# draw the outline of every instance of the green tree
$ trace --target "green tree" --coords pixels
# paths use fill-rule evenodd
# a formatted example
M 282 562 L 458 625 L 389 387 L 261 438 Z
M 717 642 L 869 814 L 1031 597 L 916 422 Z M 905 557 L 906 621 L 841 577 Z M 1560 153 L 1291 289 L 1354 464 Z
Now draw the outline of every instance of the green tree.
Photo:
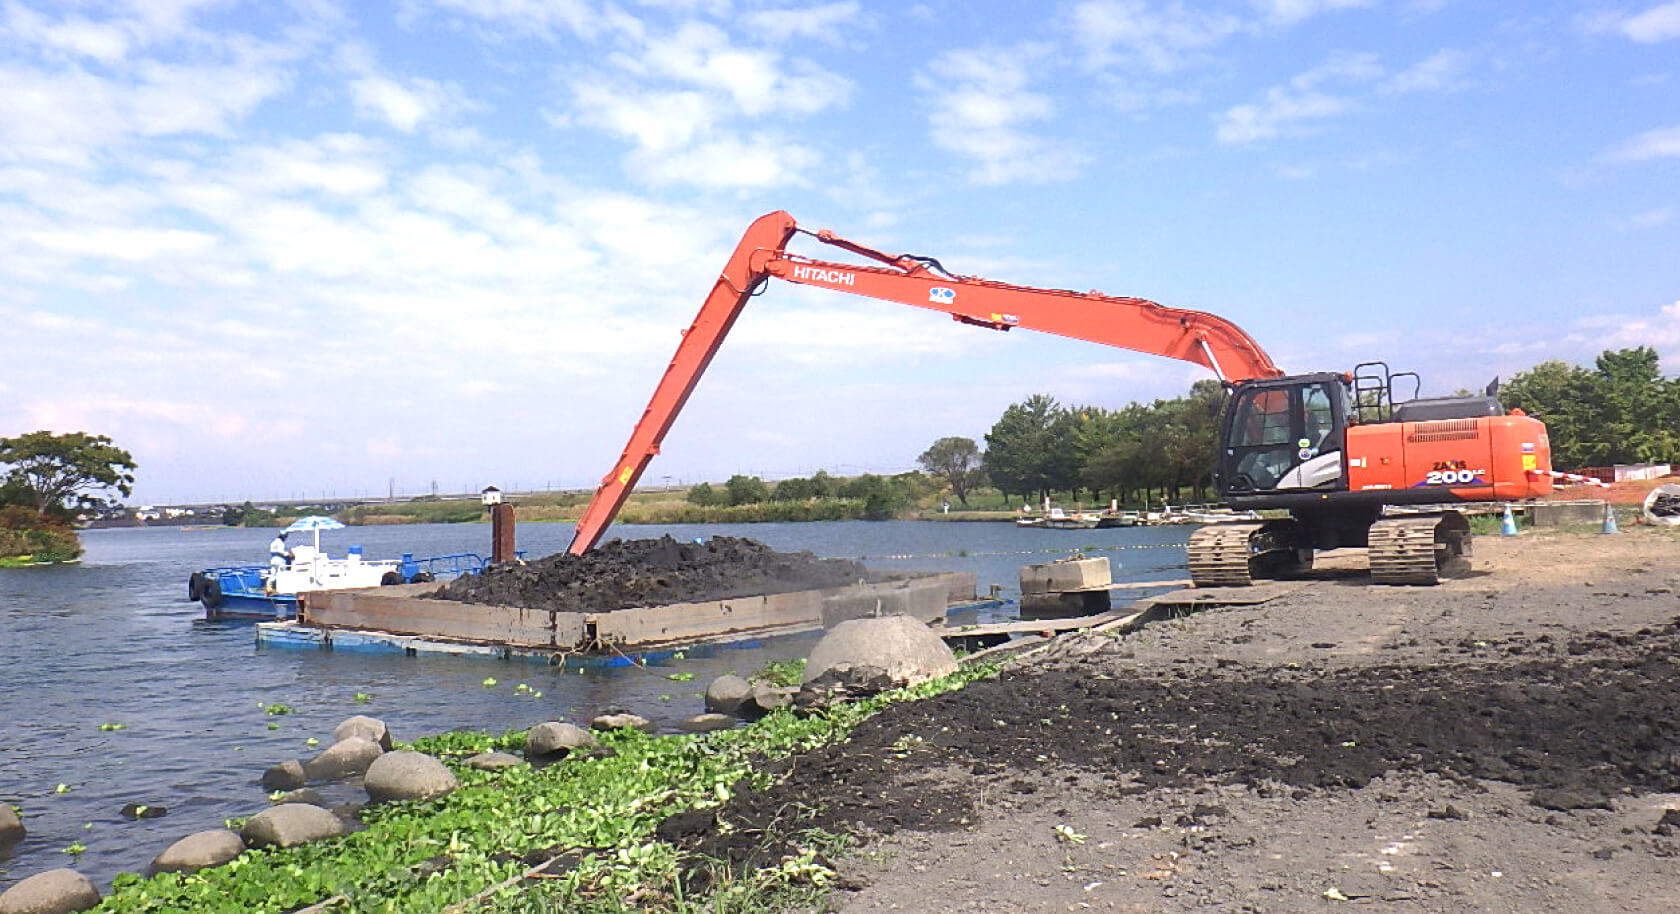
M 1602 352 L 1595 361 L 1595 370 L 1551 360 L 1513 377 L 1500 392 L 1504 404 L 1540 417 L 1547 425 L 1554 465 L 1568 469 L 1624 463 L 1680 461 L 1680 381 L 1661 377 L 1658 354 L 1650 346 Z
M 771 500 L 779 502 L 786 502 L 803 501 L 817 497 L 816 488 L 809 479 L 798 477 L 783 480 L 777 483 L 771 493 Z
M 43 430 L 11 438 L 0 438 L 0 464 L 6 465 L 5 490 L 40 513 L 66 516 L 79 510 L 100 507 L 109 503 L 106 493 L 114 492 L 125 497 L 131 493 L 136 465 L 128 452 L 115 446 L 110 437 L 79 432 L 57 434 Z
M 812 497 L 821 498 L 833 498 L 838 495 L 839 483 L 824 470 L 818 470 L 810 478 Z
M 972 438 L 952 436 L 939 439 L 918 457 L 918 464 L 929 474 L 944 481 L 964 506 L 968 505 L 966 494 L 983 483 L 985 475 L 979 448 Z
M 906 499 L 902 491 L 889 480 L 874 474 L 865 473 L 846 482 L 841 488 L 839 494 L 843 498 L 854 499 L 863 503 L 864 518 L 871 520 L 887 520 L 893 517 L 906 506 Z
M 1006 494 L 1031 495 L 1046 495 L 1057 481 L 1057 468 L 1054 456 L 1053 430 L 1064 410 L 1052 397 L 1040 394 L 1008 407 L 985 437 L 987 447 L 982 464 L 992 483 Z
M 727 494 L 728 504 L 733 505 L 755 504 L 769 501 L 769 489 L 760 477 L 736 474 L 725 483 Z
M 685 499 L 690 503 L 700 507 L 707 507 L 718 506 L 727 504 L 727 494 L 718 491 L 707 482 L 700 482 L 690 488 Z

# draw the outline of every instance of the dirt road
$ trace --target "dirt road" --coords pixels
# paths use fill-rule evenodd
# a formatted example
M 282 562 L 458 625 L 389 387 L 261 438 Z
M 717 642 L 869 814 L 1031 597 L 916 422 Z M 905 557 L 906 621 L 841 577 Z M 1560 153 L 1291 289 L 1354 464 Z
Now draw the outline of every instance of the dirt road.
M 719 855 L 774 859 L 801 828 L 814 825 L 861 835 L 861 851 L 838 864 L 843 880 L 828 905 L 838 911 L 1143 911 L 1300 912 L 1358 905 L 1378 911 L 1657 912 L 1679 903 L 1680 747 L 1680 538 L 1671 531 L 1631 529 L 1621 535 L 1543 534 L 1477 540 L 1475 575 L 1434 588 L 1370 587 L 1357 554 L 1331 561 L 1311 585 L 1261 606 L 1207 611 L 1119 637 L 1089 633 L 1066 638 L 1040 659 L 949 696 L 887 709 L 844 744 L 785 762 L 780 786 L 737 797 L 722 813 L 735 830 L 694 840 Z

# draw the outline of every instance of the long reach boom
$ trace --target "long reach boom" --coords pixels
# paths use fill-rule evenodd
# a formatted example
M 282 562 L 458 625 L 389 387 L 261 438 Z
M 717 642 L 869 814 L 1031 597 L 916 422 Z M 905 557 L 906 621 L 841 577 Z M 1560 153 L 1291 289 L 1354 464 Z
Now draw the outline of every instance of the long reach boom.
M 1237 325 L 1212 314 L 1170 308 L 1146 299 L 1013 285 L 949 273 L 936 259 L 907 255 L 890 255 L 824 232 L 811 233 L 800 228 L 790 214 L 778 210 L 758 218 L 746 231 L 677 350 L 613 470 L 604 479 L 580 521 L 568 552 L 582 555 L 598 542 L 641 476 L 747 301 L 772 277 L 947 313 L 958 322 L 1004 331 L 1019 327 L 1205 365 L 1221 380 L 1232 382 L 1283 376 L 1263 349 Z M 788 253 L 786 247 L 796 234 L 807 234 L 821 242 L 877 262 L 882 266 L 826 262 Z

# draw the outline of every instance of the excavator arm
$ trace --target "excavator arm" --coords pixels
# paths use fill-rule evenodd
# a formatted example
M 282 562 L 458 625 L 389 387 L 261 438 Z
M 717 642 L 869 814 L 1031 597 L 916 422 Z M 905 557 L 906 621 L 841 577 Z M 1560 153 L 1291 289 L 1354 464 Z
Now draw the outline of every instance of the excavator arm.
M 586 509 L 568 550 L 573 555 L 585 553 L 597 543 L 636 484 L 749 298 L 771 277 L 948 313 L 958 322 L 1004 331 L 1019 327 L 1187 361 L 1207 367 L 1223 381 L 1238 381 L 1283 375 L 1262 348 L 1236 325 L 1212 314 L 1169 308 L 1145 299 L 1012 285 L 949 273 L 936 260 L 908 255 L 888 255 L 826 232 L 807 233 L 784 211 L 761 216 L 746 231 L 671 361 L 622 455 Z M 881 265 L 857 265 L 814 260 L 786 252 L 787 244 L 800 232 Z

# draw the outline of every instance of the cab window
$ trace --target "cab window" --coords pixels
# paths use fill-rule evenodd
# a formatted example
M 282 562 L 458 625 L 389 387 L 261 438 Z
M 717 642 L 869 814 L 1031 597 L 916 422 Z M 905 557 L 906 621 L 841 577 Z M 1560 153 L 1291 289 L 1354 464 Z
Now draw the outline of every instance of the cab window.
M 1328 389 L 1323 386 L 1313 386 L 1303 390 L 1303 403 L 1305 415 L 1305 436 L 1309 441 L 1311 446 L 1316 448 L 1321 446 L 1334 427 L 1334 416 L 1332 402 Z
M 1238 447 L 1282 444 L 1290 441 L 1290 424 L 1289 393 L 1286 389 L 1260 391 L 1247 398 L 1243 405 L 1237 428 L 1237 440 L 1231 443 Z

